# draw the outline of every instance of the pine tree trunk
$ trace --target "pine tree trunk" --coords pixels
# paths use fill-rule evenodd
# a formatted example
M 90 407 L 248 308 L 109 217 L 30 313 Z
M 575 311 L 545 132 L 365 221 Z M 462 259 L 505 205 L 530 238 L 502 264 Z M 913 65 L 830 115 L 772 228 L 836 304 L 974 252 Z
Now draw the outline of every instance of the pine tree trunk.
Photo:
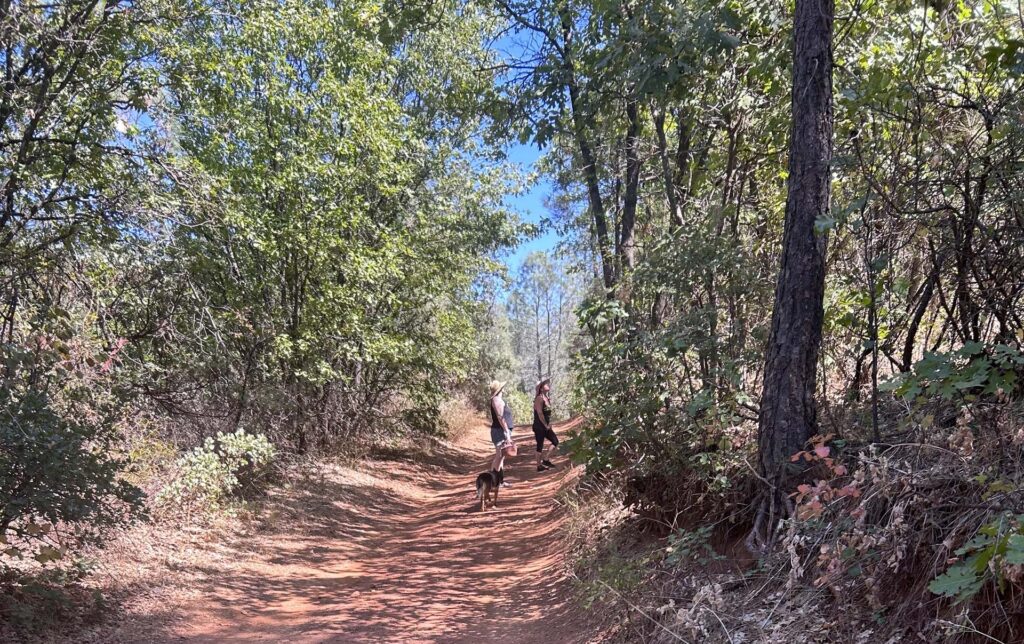
M 795 474 L 790 459 L 817 430 L 815 396 L 817 362 L 822 333 L 825 267 L 827 235 L 816 230 L 815 221 L 827 215 L 829 207 L 833 125 L 832 92 L 832 40 L 834 13 L 834 0 L 797 0 L 794 21 L 794 53 L 791 134 L 788 189 L 781 263 L 774 304 L 759 421 L 759 471 L 767 484 L 753 536 L 763 546 L 769 543 L 779 519 L 789 514 L 788 494 Z

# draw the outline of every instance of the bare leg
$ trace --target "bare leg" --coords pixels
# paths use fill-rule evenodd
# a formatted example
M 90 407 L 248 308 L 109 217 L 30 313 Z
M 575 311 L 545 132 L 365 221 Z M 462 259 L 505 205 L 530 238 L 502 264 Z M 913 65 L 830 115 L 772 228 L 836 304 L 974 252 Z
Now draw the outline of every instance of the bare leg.
M 495 471 L 499 471 L 503 468 L 504 454 L 501 447 L 497 445 L 496 449 L 496 453 L 494 458 L 492 461 L 492 465 L 491 469 Z

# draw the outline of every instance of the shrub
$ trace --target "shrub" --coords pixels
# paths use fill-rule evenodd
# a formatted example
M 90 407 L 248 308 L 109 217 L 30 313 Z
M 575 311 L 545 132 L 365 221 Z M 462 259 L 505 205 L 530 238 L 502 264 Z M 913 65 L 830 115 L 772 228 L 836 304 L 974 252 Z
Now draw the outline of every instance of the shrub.
M 72 346 L 59 336 L 40 333 L 29 346 L 9 344 L 0 348 L 0 355 L 6 367 L 0 386 L 0 544 L 0 553 L 12 558 L 30 554 L 42 563 L 58 559 L 73 545 L 84 540 L 98 540 L 105 529 L 128 523 L 142 511 L 142 491 L 120 478 L 127 461 L 118 457 L 116 424 L 117 400 L 94 393 L 104 390 L 102 379 L 110 363 L 98 367 L 96 357 L 81 346 Z
M 910 401 L 926 402 L 935 396 L 947 401 L 961 396 L 966 400 L 973 400 L 978 394 L 987 395 L 1013 391 L 1017 385 L 1018 373 L 1024 366 L 1024 357 L 1019 350 L 1004 344 L 986 346 L 978 342 L 968 342 L 957 350 L 948 352 L 925 352 L 924 357 L 914 364 L 911 372 L 898 374 L 880 386 L 880 390 L 892 392 Z
M 987 582 L 993 582 L 1001 589 L 1005 588 L 1008 580 L 1021 580 L 1021 567 L 1024 563 L 1024 533 L 1022 529 L 1023 515 L 1006 512 L 996 520 L 983 526 L 973 538 L 954 552 L 960 560 L 929 583 L 929 590 L 938 595 L 956 598 L 957 603 L 973 599 Z
M 532 411 L 533 397 L 524 392 L 508 387 L 504 390 L 503 399 L 507 406 L 512 410 L 513 420 L 516 425 L 526 425 L 532 423 Z
M 718 554 L 711 545 L 713 525 L 702 525 L 692 530 L 677 528 L 668 535 L 665 562 L 671 565 L 677 565 L 685 562 L 692 561 L 704 567 L 712 562 L 724 559 L 724 557 Z
M 223 507 L 231 498 L 259 491 L 267 481 L 276 455 L 276 449 L 264 435 L 246 433 L 242 428 L 233 433 L 218 433 L 216 437 L 208 437 L 204 443 L 181 458 L 177 462 L 178 476 L 157 495 L 156 501 L 158 505 L 190 509 L 197 508 L 213 510 Z
M 484 424 L 484 420 L 482 414 L 472 406 L 466 398 L 456 397 L 445 401 L 440 407 L 439 415 L 440 423 L 446 438 L 453 441 L 457 440 L 475 431 L 480 431 Z

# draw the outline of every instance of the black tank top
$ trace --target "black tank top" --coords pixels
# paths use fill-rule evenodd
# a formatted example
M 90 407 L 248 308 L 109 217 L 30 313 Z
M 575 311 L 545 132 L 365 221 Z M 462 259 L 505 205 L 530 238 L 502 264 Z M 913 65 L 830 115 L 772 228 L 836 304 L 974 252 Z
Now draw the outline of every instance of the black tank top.
M 500 428 L 501 424 L 496 412 L 495 407 L 495 402 L 493 396 L 490 401 L 489 408 L 491 420 L 491 428 Z
M 539 418 L 535 406 L 533 414 L 534 416 L 533 423 L 533 427 L 542 430 L 550 426 L 552 410 L 546 398 L 544 398 L 543 409 L 544 422 L 542 423 Z

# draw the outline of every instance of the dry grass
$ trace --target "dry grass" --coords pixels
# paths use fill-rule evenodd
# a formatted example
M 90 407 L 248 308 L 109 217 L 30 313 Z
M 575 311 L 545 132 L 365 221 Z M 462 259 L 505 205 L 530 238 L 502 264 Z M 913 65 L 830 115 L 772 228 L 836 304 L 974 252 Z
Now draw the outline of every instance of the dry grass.
M 121 640 L 108 628 L 110 615 L 121 615 L 124 619 L 134 621 L 142 638 L 160 630 L 166 616 L 194 601 L 197 584 L 202 578 L 201 572 L 209 563 L 225 556 L 218 543 L 246 532 L 244 520 L 236 517 L 223 517 L 202 527 L 188 527 L 161 522 L 140 524 L 110 540 L 104 550 L 88 550 L 77 559 L 88 568 L 89 574 L 80 579 L 62 579 L 53 570 L 36 570 L 27 577 L 19 577 L 4 593 L 7 603 L 4 619 L 0 624 L 0 641 L 64 642 L 73 637 L 76 642 L 111 642 Z M 25 592 L 37 585 L 47 590 L 43 593 Z
M 214 512 L 176 512 L 154 506 L 149 520 L 110 536 L 102 548 L 90 547 L 79 552 L 73 561 L 63 561 L 56 567 L 43 567 L 28 559 L 0 580 L 0 642 L 83 642 L 155 641 L 171 620 L 199 599 L 217 571 L 224 571 L 257 554 L 246 546 L 249 539 L 284 522 L 298 520 L 281 512 L 282 499 L 295 495 L 300 500 L 314 497 L 326 470 L 343 469 L 357 479 L 359 474 L 350 468 L 324 460 L 294 458 L 279 467 L 276 488 L 258 501 L 241 502 Z M 151 476 L 139 482 L 150 500 L 169 478 L 172 466 L 167 462 L 147 470 Z
M 448 400 L 441 405 L 439 417 L 443 434 L 450 442 L 457 443 L 466 438 L 471 432 L 478 431 L 483 421 L 481 412 L 476 409 L 467 398 L 453 398 Z

